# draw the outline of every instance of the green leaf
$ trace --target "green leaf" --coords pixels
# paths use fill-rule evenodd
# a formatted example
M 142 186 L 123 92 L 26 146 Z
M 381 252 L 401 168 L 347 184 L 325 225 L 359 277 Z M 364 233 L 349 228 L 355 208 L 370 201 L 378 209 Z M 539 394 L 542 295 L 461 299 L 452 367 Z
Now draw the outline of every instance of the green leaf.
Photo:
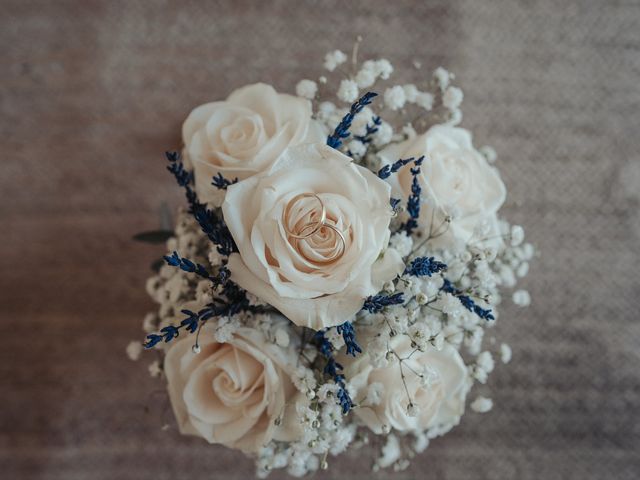
M 159 272 L 162 266 L 166 263 L 164 259 L 162 258 L 160 258 L 153 262 L 150 267 L 151 267 L 151 270 L 157 273 Z
M 157 230 L 153 231 L 142 232 L 137 234 L 133 236 L 133 240 L 148 243 L 156 244 L 160 244 L 165 242 L 174 235 L 174 232 L 170 230 Z

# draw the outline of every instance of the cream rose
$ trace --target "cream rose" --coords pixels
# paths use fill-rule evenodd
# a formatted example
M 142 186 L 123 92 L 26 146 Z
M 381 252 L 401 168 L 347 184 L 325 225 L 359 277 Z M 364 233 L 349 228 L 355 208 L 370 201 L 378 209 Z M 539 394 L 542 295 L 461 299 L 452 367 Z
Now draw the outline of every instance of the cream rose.
M 402 358 L 410 357 L 403 362 L 403 372 L 405 376 L 406 390 L 402 379 L 399 362 L 395 361 L 382 368 L 373 367 L 365 349 L 365 354 L 352 359 L 345 360 L 345 375 L 358 392 L 355 400 L 359 407 L 353 410 L 363 423 L 378 435 L 388 428 L 403 432 L 433 429 L 446 430 L 457 424 L 464 410 L 467 387 L 466 379 L 467 373 L 464 363 L 457 350 L 447 344 L 441 351 L 431 348 L 423 352 L 415 351 L 406 335 L 397 335 L 390 340 L 390 347 Z M 416 410 L 414 417 L 408 413 L 408 407 L 411 402 Z M 374 402 L 370 397 L 370 388 L 378 390 Z M 420 378 L 417 374 L 422 374 L 424 378 Z
M 419 180 L 423 190 L 423 201 L 419 222 L 421 228 L 426 234 L 439 235 L 433 242 L 437 245 L 451 244 L 452 238 L 465 242 L 484 240 L 474 236 L 474 230 L 482 224 L 488 225 L 490 230 L 497 230 L 497 212 L 505 201 L 506 190 L 497 170 L 489 165 L 485 158 L 474 148 L 470 132 L 461 128 L 442 125 L 436 125 L 423 134 L 397 144 L 391 145 L 379 153 L 384 164 L 390 164 L 401 158 L 425 156 L 421 169 Z M 412 176 L 408 166 L 400 170 L 391 180 L 395 194 L 406 199 L 411 194 Z M 453 219 L 448 229 L 443 222 L 446 215 L 450 215 Z
M 285 408 L 289 408 L 298 394 L 285 370 L 295 363 L 295 359 L 286 358 L 287 352 L 268 342 L 260 332 L 254 329 L 240 328 L 228 343 L 217 343 L 214 337 L 214 325 L 205 325 L 202 329 L 199 342 L 202 351 L 196 354 L 192 350 L 195 337 L 185 336 L 175 341 L 165 357 L 165 369 L 171 402 L 181 433 L 201 436 L 209 442 L 221 444 L 253 453 L 273 439 L 286 441 L 294 439 L 300 434 L 299 428 L 286 420 L 292 415 L 285 414 Z
M 225 193 L 212 185 L 212 178 L 220 173 L 228 180 L 247 178 L 269 168 L 289 145 L 323 141 L 326 137 L 319 124 L 311 119 L 311 106 L 308 100 L 284 94 L 278 94 L 271 86 L 259 83 L 241 88 L 233 92 L 227 100 L 204 104 L 193 110 L 183 124 L 182 135 L 187 157 L 194 169 L 196 192 L 201 200 L 219 206 Z
M 362 307 L 365 297 L 377 293 L 385 282 L 400 274 L 404 266 L 398 252 L 387 248 L 391 215 L 389 185 L 367 169 L 354 164 L 350 158 L 322 143 L 291 148 L 264 174 L 250 178 L 228 188 L 223 208 L 224 217 L 240 252 L 230 256 L 228 265 L 234 281 L 243 288 L 275 307 L 297 325 L 317 329 L 337 325 L 349 320 Z

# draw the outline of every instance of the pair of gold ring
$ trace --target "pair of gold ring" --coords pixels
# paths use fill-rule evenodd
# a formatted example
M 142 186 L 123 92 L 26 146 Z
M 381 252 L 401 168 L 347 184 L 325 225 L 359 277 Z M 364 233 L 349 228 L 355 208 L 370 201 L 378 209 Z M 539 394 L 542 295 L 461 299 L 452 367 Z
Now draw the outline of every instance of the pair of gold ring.
M 344 253 L 346 249 L 346 240 L 344 234 L 334 225 L 327 221 L 327 211 L 324 203 L 318 195 L 313 193 L 303 193 L 295 196 L 288 203 L 283 213 L 283 225 L 286 233 L 293 241 L 296 247 L 301 240 L 308 240 L 317 233 L 324 227 L 330 229 L 340 239 L 340 249 L 336 251 L 330 256 L 319 262 L 315 261 L 314 263 L 329 263 L 341 257 Z M 319 219 L 305 224 L 301 226 L 294 231 L 290 231 L 289 223 L 291 211 L 299 202 L 306 198 L 314 198 L 318 203 L 321 210 Z

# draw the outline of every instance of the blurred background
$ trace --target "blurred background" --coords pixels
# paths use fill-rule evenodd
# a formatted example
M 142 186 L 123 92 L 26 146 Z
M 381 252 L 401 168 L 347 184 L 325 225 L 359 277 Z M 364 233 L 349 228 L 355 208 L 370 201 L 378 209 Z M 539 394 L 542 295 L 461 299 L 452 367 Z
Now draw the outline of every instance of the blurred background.
M 504 214 L 522 226 L 541 253 L 522 286 L 531 292 L 532 306 L 524 311 L 505 302 L 495 334 L 513 347 L 513 363 L 497 367 L 483 392 L 494 399 L 494 410 L 484 415 L 469 413 L 452 433 L 435 441 L 404 473 L 379 473 L 373 478 L 488 479 L 635 479 L 640 477 L 640 93 L 640 3 L 636 1 L 415 1 L 129 2 L 1 0 L 0 5 L 0 143 L 4 157 L 0 169 L 0 244 L 3 250 L 0 265 L 0 476 L 9 479 L 244 479 L 253 476 L 253 465 L 242 454 L 159 428 L 172 420 L 161 382 L 148 377 L 149 353 L 134 364 L 124 354 L 129 340 L 142 339 L 141 319 L 154 306 L 143 288 L 151 265 L 164 249 L 130 241 L 133 234 L 158 227 L 161 202 L 177 207 L 183 198 L 165 169 L 164 150 L 180 147 L 180 125 L 191 109 L 204 102 L 224 98 L 236 87 L 261 80 L 291 93 L 299 79 L 321 76 L 324 53 L 337 48 L 349 52 L 357 34 L 364 37 L 360 56 L 391 59 L 399 81 L 419 81 L 440 65 L 454 72 L 465 94 L 463 126 L 474 131 L 476 143 L 494 145 L 509 194 Z M 371 478 L 369 456 L 356 451 L 336 459 L 317 478 Z M 411 64 L 415 59 L 424 65 L 418 72 Z

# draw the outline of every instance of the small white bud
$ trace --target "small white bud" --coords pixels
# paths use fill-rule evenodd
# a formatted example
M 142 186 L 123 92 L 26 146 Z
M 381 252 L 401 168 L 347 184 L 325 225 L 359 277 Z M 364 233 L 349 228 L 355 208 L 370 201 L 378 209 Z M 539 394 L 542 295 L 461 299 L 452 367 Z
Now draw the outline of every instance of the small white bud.
M 447 88 L 443 96 L 443 105 L 447 108 L 453 110 L 458 108 L 462 102 L 463 98 L 463 94 L 462 90 L 456 87 L 451 87 Z
M 513 303 L 521 307 L 525 307 L 529 306 L 531 302 L 531 298 L 529 292 L 525 290 L 518 290 L 513 293 L 512 297 Z
M 489 398 L 484 397 L 479 395 L 470 405 L 472 410 L 479 413 L 485 413 L 491 410 L 493 406 L 493 401 Z
M 143 348 L 141 343 L 137 341 L 131 341 L 126 348 L 126 352 L 129 359 L 133 361 L 137 361 L 140 357 Z
M 497 158 L 497 154 L 493 148 L 489 146 L 483 146 L 479 148 L 480 153 L 484 156 L 489 163 L 495 163 L 495 162 Z
M 513 225 L 511 229 L 511 245 L 513 246 L 517 246 L 521 244 L 524 239 L 525 233 L 524 235 L 524 230 L 521 226 L 517 225 Z
M 502 343 L 500 347 L 500 350 L 501 360 L 504 364 L 509 363 L 512 357 L 512 352 L 511 348 L 508 344 Z
M 529 263 L 527 262 L 523 262 L 517 267 L 516 271 L 516 275 L 521 278 L 526 276 L 528 274 L 529 268 Z
M 411 402 L 410 402 L 407 407 L 407 415 L 410 417 L 416 417 L 419 415 L 420 411 L 419 407 L 413 403 Z

